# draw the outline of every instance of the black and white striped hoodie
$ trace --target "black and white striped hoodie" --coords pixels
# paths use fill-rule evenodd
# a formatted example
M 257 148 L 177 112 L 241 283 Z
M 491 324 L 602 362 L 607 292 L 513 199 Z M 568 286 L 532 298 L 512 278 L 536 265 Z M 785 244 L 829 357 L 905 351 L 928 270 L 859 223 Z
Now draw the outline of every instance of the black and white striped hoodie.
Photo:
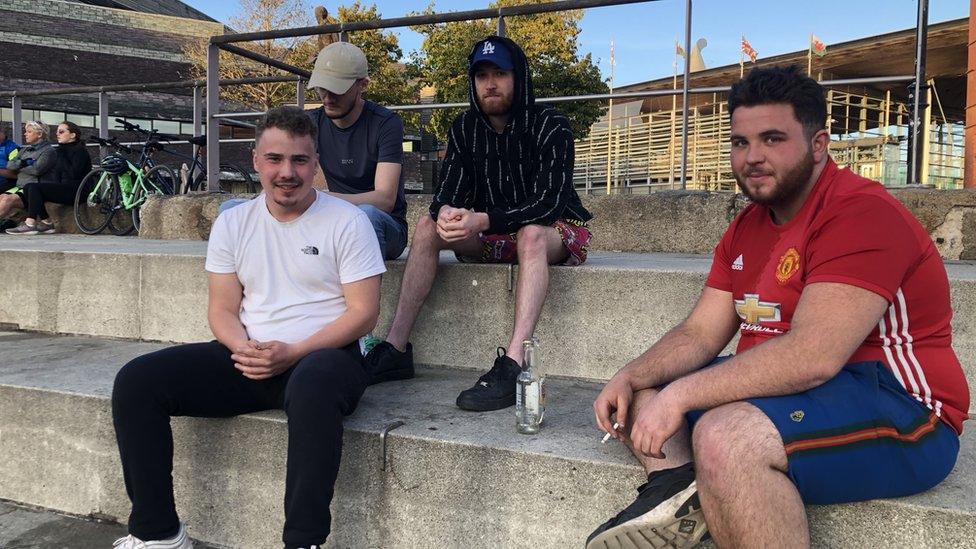
M 567 219 L 585 223 L 593 217 L 582 205 L 573 185 L 574 143 L 569 119 L 551 107 L 536 105 L 527 60 L 519 45 L 506 38 L 490 36 L 494 44 L 503 44 L 511 51 L 515 76 L 514 98 L 509 121 L 503 133 L 497 133 L 478 106 L 473 75 L 469 72 L 469 99 L 471 107 L 455 119 L 450 130 L 446 157 L 441 167 L 439 184 L 430 207 L 430 213 L 434 220 L 443 204 L 488 213 L 490 223 L 488 234 L 510 234 L 529 224 L 550 225 L 558 219 Z

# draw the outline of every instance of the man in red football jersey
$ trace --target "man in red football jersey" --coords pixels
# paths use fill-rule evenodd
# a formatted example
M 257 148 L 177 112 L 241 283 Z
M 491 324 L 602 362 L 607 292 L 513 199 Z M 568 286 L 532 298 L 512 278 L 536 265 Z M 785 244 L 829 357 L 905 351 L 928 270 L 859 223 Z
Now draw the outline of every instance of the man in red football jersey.
M 951 345 L 949 284 L 942 260 L 925 229 L 882 185 L 837 167 L 828 154 L 827 110 L 822 87 L 795 67 L 755 69 L 730 90 L 731 164 L 740 189 L 752 201 L 731 224 L 715 250 L 713 264 L 700 299 L 688 317 L 642 355 L 621 369 L 607 384 L 593 405 L 599 427 L 630 447 L 650 474 L 636 501 L 591 534 L 587 548 L 616 547 L 630 536 L 665 537 L 676 547 L 693 546 L 708 532 L 720 546 L 808 547 L 809 535 L 804 504 L 824 504 L 902 496 L 927 490 L 946 478 L 956 461 L 962 424 L 970 407 L 967 381 Z M 741 335 L 735 356 L 716 358 L 737 330 Z

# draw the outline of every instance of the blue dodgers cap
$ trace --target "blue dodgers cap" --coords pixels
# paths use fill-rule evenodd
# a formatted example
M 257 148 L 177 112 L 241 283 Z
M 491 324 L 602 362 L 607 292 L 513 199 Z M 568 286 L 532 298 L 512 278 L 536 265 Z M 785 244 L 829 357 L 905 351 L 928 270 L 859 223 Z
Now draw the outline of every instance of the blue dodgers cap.
M 514 69 L 514 65 L 511 53 L 506 45 L 499 41 L 491 39 L 485 39 L 475 45 L 469 68 L 473 69 L 479 62 L 489 62 L 494 64 L 504 70 L 510 71 Z

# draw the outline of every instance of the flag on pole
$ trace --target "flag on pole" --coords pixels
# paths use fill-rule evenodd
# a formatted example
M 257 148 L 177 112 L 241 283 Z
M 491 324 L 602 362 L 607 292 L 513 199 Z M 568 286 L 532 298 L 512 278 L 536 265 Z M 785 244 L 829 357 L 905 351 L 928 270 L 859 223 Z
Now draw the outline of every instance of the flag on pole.
M 815 35 L 811 34 L 810 52 L 818 57 L 824 57 L 827 53 L 827 48 L 825 44 L 818 38 Z
M 748 56 L 751 62 L 755 63 L 757 59 L 758 53 L 750 44 L 747 40 L 743 35 L 741 39 L 741 51 L 744 55 Z
M 676 40 L 675 45 L 676 50 L 675 51 L 676 55 L 683 57 L 685 56 L 685 50 L 679 45 L 677 41 Z

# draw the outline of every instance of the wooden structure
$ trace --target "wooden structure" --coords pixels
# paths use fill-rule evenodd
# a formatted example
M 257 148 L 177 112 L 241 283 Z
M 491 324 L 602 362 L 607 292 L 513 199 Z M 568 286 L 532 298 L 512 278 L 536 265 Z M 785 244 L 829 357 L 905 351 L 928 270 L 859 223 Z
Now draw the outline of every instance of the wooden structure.
M 614 106 L 614 121 L 596 123 L 588 137 L 576 143 L 576 187 L 582 191 L 602 194 L 607 192 L 607 166 L 610 166 L 611 193 L 641 193 L 657 189 L 679 188 L 681 116 L 681 97 L 655 97 Z M 905 185 L 906 177 L 908 103 L 907 86 L 903 83 L 850 86 L 828 90 L 832 154 L 838 163 L 891 186 Z M 922 152 L 925 183 L 942 189 L 963 187 L 967 58 L 969 18 L 930 25 L 927 48 L 927 77 L 932 85 L 927 113 L 929 133 Z M 908 75 L 912 73 L 915 41 L 914 28 L 873 37 L 829 45 L 826 57 L 813 59 L 812 75 L 820 80 Z M 728 163 L 729 120 L 724 94 L 693 95 L 690 100 L 689 189 L 730 190 L 736 188 Z M 740 66 L 736 64 L 692 73 L 691 88 L 729 86 L 740 78 Z M 746 67 L 796 64 L 807 68 L 806 50 L 757 60 Z M 676 80 L 671 77 L 616 88 L 618 92 L 674 89 Z

